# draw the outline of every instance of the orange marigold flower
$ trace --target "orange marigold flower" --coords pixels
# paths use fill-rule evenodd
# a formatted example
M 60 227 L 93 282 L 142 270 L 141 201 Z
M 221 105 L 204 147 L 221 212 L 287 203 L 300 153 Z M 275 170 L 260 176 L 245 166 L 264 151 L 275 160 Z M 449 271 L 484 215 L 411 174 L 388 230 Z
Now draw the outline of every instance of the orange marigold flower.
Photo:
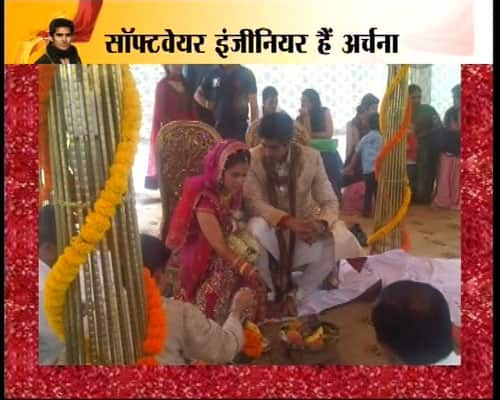
M 153 357 L 141 357 L 137 362 L 138 365 L 154 366 L 158 365 L 158 361 Z
M 252 330 L 248 329 L 244 329 L 245 343 L 243 349 L 243 353 L 249 357 L 255 359 L 259 358 L 261 356 L 263 348 L 262 340 L 262 336 Z

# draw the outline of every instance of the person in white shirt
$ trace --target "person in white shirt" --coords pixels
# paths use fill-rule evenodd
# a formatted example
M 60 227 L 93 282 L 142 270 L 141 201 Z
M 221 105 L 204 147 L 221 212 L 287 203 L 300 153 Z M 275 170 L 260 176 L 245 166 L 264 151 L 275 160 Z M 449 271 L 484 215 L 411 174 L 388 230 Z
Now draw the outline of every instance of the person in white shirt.
M 243 322 L 246 318 L 255 299 L 251 290 L 247 288 L 241 288 L 234 295 L 228 317 L 222 325 L 206 317 L 202 311 L 195 305 L 170 298 L 163 298 L 163 307 L 168 323 L 168 333 L 163 350 L 157 357 L 159 363 L 163 365 L 183 365 L 198 361 L 210 364 L 221 364 L 230 363 L 243 348 L 244 344 Z M 171 253 L 158 238 L 145 234 L 141 234 L 141 244 L 144 266 L 149 269 L 159 288 L 162 293 L 166 283 L 165 276 L 166 265 Z
M 57 261 L 57 255 L 55 212 L 52 205 L 47 205 L 42 208 L 39 215 L 39 363 L 42 365 L 55 365 L 63 353 L 64 345 L 57 337 L 51 329 L 48 324 L 43 305 L 43 291 L 47 277 L 53 264 Z
M 405 280 L 393 282 L 383 289 L 372 312 L 372 320 L 377 339 L 389 357 L 395 364 L 414 365 L 454 365 L 460 349 L 459 329 L 451 321 L 449 306 L 443 294 L 431 285 L 421 282 Z

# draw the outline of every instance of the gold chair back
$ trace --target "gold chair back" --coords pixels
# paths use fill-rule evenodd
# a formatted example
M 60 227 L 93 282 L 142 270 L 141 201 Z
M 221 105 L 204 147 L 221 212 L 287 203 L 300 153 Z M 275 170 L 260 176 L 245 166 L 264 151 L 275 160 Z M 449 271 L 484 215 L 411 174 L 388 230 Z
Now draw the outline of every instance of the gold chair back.
M 171 217 L 182 191 L 183 184 L 186 178 L 202 173 L 203 165 L 203 158 L 209 149 L 217 142 L 222 140 L 218 132 L 212 127 L 202 122 L 196 121 L 173 121 L 162 127 L 158 135 L 156 146 L 157 169 L 159 178 L 160 193 L 162 206 L 161 240 L 165 241 Z

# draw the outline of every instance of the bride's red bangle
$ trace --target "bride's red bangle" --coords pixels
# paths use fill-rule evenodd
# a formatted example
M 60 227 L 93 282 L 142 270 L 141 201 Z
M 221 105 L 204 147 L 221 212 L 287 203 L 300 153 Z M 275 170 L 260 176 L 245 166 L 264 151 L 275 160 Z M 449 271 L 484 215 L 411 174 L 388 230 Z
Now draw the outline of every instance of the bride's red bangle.
M 286 224 L 288 220 L 292 218 L 292 216 L 290 215 L 285 215 L 279 220 L 278 225 L 277 223 L 278 228 L 282 229 L 286 229 Z

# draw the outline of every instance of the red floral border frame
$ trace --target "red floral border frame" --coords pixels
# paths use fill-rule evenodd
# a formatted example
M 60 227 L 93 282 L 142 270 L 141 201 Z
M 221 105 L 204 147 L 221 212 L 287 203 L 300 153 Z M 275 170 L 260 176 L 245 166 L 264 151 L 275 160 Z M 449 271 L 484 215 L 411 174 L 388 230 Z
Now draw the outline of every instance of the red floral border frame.
M 37 65 L 13 65 L 5 67 L 5 251 L 5 382 L 7 398 L 126 398 L 142 397 L 155 398 L 176 397 L 259 398 L 263 397 L 364 398 L 412 397 L 417 398 L 477 398 L 492 397 L 492 104 L 493 65 L 462 65 L 462 172 L 462 366 L 458 367 L 247 367 L 38 367 L 37 277 L 38 233 L 38 94 Z

